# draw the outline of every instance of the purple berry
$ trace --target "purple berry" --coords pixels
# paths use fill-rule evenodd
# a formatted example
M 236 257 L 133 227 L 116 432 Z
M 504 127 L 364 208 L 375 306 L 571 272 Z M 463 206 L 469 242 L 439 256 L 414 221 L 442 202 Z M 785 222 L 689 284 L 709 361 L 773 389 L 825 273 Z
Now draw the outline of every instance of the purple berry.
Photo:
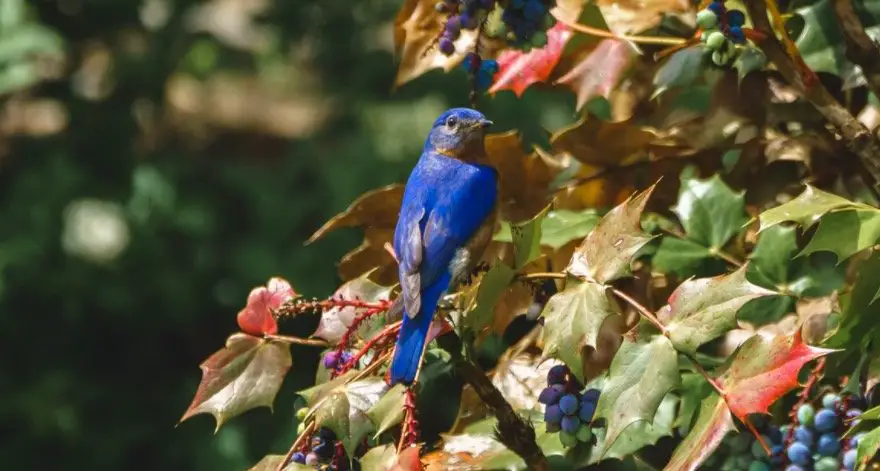
M 292 461 L 299 464 L 305 464 L 306 460 L 306 455 L 301 452 L 295 452 L 292 456 Z
M 573 415 L 577 412 L 578 408 L 578 399 L 575 395 L 571 394 L 567 394 L 559 400 L 559 406 L 563 413 L 567 415 Z
M 552 367 L 548 372 L 547 376 L 547 380 L 548 384 L 564 384 L 568 373 L 568 368 L 564 365 L 560 364 Z
M 454 44 L 452 40 L 446 37 L 441 37 L 438 43 L 439 49 L 441 53 L 447 56 L 454 54 L 455 50 Z
M 558 404 L 552 404 L 554 405 L 547 406 L 545 410 L 544 417 L 545 422 L 550 423 L 559 423 L 564 415 Z
M 861 416 L 863 412 L 859 409 L 850 409 L 846 411 L 846 417 L 849 419 L 853 419 L 857 418 Z
M 591 402 L 596 403 L 598 400 L 600 395 L 600 391 L 594 388 L 588 390 L 584 392 L 582 398 L 582 402 Z
M 335 369 L 338 364 L 339 360 L 339 353 L 336 351 L 330 351 L 325 354 L 323 360 L 323 366 L 327 369 Z
M 573 434 L 577 433 L 578 429 L 580 428 L 581 422 L 577 417 L 573 416 L 564 416 L 561 421 L 561 429 L 565 432 Z
M 562 392 L 552 387 L 548 387 L 543 389 L 538 398 L 538 402 L 545 405 L 550 405 L 558 403 Z
M 314 453 L 309 453 L 309 454 L 305 456 L 305 464 L 308 466 L 314 466 L 318 465 L 320 460 L 319 459 L 318 455 Z

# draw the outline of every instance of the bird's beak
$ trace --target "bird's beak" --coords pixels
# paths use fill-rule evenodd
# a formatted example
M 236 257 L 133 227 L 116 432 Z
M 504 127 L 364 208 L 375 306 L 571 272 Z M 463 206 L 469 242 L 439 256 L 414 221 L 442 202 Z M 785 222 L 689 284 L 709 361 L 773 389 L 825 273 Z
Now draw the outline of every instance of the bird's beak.
M 486 128 L 494 124 L 491 120 L 486 119 L 482 119 L 479 124 L 482 128 Z

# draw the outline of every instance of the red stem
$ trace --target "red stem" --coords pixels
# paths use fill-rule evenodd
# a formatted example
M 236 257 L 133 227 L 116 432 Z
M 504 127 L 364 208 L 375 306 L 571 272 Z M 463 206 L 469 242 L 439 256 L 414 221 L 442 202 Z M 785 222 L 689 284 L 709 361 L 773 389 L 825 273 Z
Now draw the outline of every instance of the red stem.
M 342 374 L 343 374 L 353 368 L 364 355 L 381 341 L 397 333 L 402 323 L 399 321 L 387 326 L 381 331 L 367 342 L 365 344 L 351 359 L 332 373 L 333 378 Z

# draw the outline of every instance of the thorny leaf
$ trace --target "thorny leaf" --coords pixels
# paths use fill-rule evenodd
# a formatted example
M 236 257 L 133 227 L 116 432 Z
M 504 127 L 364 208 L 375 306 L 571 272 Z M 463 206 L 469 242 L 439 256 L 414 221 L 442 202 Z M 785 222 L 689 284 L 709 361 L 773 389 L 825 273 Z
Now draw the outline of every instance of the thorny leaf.
M 273 312 L 286 302 L 297 296 L 288 281 L 278 277 L 274 277 L 269 280 L 268 285 L 255 288 L 249 294 L 246 306 L 237 315 L 237 323 L 243 332 L 256 336 L 261 336 L 265 334 L 277 334 L 278 328 Z
M 500 261 L 496 262 L 480 279 L 476 296 L 473 303 L 469 308 L 465 318 L 469 327 L 478 332 L 491 323 L 494 317 L 496 305 L 513 280 L 516 272 L 506 264 Z
M 839 264 L 854 254 L 874 245 L 880 237 L 880 211 L 874 208 L 866 207 L 862 209 L 836 211 L 822 216 L 815 234 L 800 255 L 808 255 L 820 251 L 829 251 L 835 253 Z
M 546 207 L 549 202 L 549 187 L 560 167 L 538 151 L 531 154 L 524 153 L 519 133 L 515 131 L 497 134 L 489 134 L 485 140 L 485 148 L 490 161 L 499 174 L 500 194 L 500 214 L 502 219 L 509 221 L 522 221 L 530 219 Z
M 597 212 L 593 208 L 581 211 L 559 210 L 550 210 L 541 222 L 541 230 L 540 245 L 557 250 L 574 240 L 581 239 L 587 235 L 595 226 L 599 219 Z M 510 224 L 502 223 L 501 230 L 494 236 L 494 240 L 501 242 L 512 242 L 509 229 Z
M 364 308 L 346 307 L 335 306 L 323 312 L 317 328 L 313 335 L 335 344 L 341 339 L 356 317 L 364 312 Z M 344 284 L 334 293 L 333 298 L 349 300 L 359 300 L 367 302 L 376 302 L 390 299 L 392 288 L 378 285 L 368 278 L 371 273 L 365 273 L 359 277 Z M 385 318 L 382 312 L 376 315 L 374 319 L 369 319 L 361 325 L 358 331 L 359 336 L 363 339 L 369 338 L 376 331 L 383 327 Z
M 766 55 L 758 48 L 749 48 L 744 48 L 734 62 L 733 67 L 737 72 L 738 81 L 742 83 L 743 79 L 751 72 L 762 70 L 767 63 Z
M 639 421 L 626 428 L 618 437 L 601 459 L 623 459 L 627 456 L 632 455 L 647 446 L 656 444 L 661 438 L 672 435 L 674 423 L 679 402 L 679 398 L 673 394 L 666 394 L 651 421 Z M 599 461 L 600 452 L 604 447 L 604 443 L 597 443 L 594 449 L 596 452 L 591 455 L 592 460 Z
M 579 379 L 584 380 L 583 349 L 587 347 L 597 349 L 600 329 L 607 318 L 618 313 L 619 308 L 606 292 L 605 286 L 589 281 L 582 282 L 570 279 L 565 289 L 550 298 L 541 314 L 544 319 L 543 339 L 545 355 L 556 357 L 563 361 Z
M 573 276 L 605 283 L 630 274 L 632 259 L 641 247 L 653 238 L 641 231 L 640 219 L 645 206 L 656 184 L 646 190 L 633 196 L 607 213 L 579 246 L 565 271 Z
M 536 215 L 527 221 L 512 223 L 509 226 L 514 252 L 514 269 L 520 270 L 541 255 L 540 247 L 542 236 L 542 222 L 550 208 L 550 204 Z
M 528 87 L 535 83 L 541 83 L 547 81 L 562 56 L 565 45 L 573 35 L 572 31 L 561 22 L 557 23 L 547 31 L 548 42 L 544 47 L 527 52 L 517 49 L 507 49 L 501 52 L 497 59 L 499 70 L 494 83 L 488 91 L 493 94 L 503 90 L 512 90 L 519 98 Z
M 360 459 L 361 468 L 365 470 L 369 470 L 386 471 L 396 464 L 397 453 L 395 445 L 387 444 L 372 448 L 365 453 Z
M 256 407 L 267 407 L 272 409 L 274 400 L 286 374 L 292 365 L 292 361 L 288 345 L 244 334 L 238 333 L 229 337 L 224 348 L 214 353 L 200 365 L 202 372 L 202 380 L 189 407 L 181 418 L 181 422 L 197 414 L 204 413 L 211 413 L 217 421 L 215 432 L 229 419 Z
M 455 53 L 448 57 L 441 53 L 436 43 L 443 29 L 445 16 L 437 14 L 434 8 L 436 0 L 406 0 L 396 16 L 394 26 L 394 35 L 395 51 L 400 63 L 395 81 L 395 87 L 400 86 L 435 68 L 442 68 L 448 72 L 461 62 L 467 52 L 472 50 L 476 37 L 476 31 L 462 30 L 459 39 L 455 41 Z
M 492 374 L 492 381 L 507 401 L 517 411 L 532 410 L 538 410 L 542 407 L 537 401 L 539 394 L 547 385 L 547 374 L 552 367 L 560 362 L 551 360 L 542 362 L 539 356 L 526 353 L 521 353 L 516 356 L 500 362 Z
M 873 314 L 877 311 L 873 305 L 880 296 L 880 251 L 874 251 L 868 258 L 860 262 L 855 269 L 856 277 L 852 284 L 851 292 L 841 302 L 842 311 L 839 326 L 830 338 L 823 345 L 834 348 L 843 348 L 857 351 L 856 346 L 863 345 L 876 329 L 876 320 Z
M 374 438 L 377 438 L 382 434 L 389 430 L 396 425 L 402 422 L 404 415 L 404 407 L 406 387 L 402 384 L 397 384 L 385 393 L 377 403 L 367 411 L 367 415 L 374 424 L 375 428 Z
M 834 350 L 809 346 L 803 342 L 799 329 L 794 334 L 766 336 L 759 334 L 751 337 L 739 347 L 717 380 L 727 395 L 727 402 L 733 414 L 741 420 L 745 420 L 748 414 L 768 414 L 768 407 L 785 394 L 798 386 L 798 373 L 805 363 L 833 352 Z
M 424 468 L 421 462 L 419 454 L 419 447 L 415 446 L 410 446 L 399 453 L 389 471 L 422 471 Z M 372 469 L 366 467 L 363 469 Z
M 668 338 L 661 336 L 654 336 L 649 342 L 639 343 L 625 339 L 611 365 L 608 382 L 604 386 L 597 405 L 596 416 L 606 419 L 607 428 L 602 456 L 606 455 L 624 431 L 638 422 L 652 420 L 664 397 L 673 389 L 680 385 L 680 379 L 677 354 Z
M 857 469 L 861 471 L 869 468 L 867 465 L 870 460 L 875 457 L 880 449 L 880 426 L 868 433 L 859 440 L 857 456 Z
M 345 227 L 358 227 L 367 226 L 389 228 L 393 229 L 397 222 L 398 214 L 402 204 L 404 186 L 400 184 L 393 184 L 366 192 L 353 201 L 346 210 L 330 219 L 309 238 L 306 244 L 311 244 L 322 238 L 328 233 L 334 230 Z
M 695 471 L 716 449 L 727 433 L 735 429 L 731 414 L 724 400 L 717 394 L 713 393 L 704 399 L 701 403 L 696 423 L 674 452 L 664 471 Z
M 320 427 L 326 427 L 334 431 L 340 439 L 349 455 L 352 456 L 361 440 L 373 430 L 374 426 L 366 412 L 376 405 L 388 390 L 388 386 L 382 378 L 372 377 L 349 383 L 341 383 L 333 382 L 334 386 L 324 390 L 320 397 L 310 396 L 307 391 L 299 393 L 308 399 L 310 407 L 309 416 L 314 418 L 316 425 Z
M 613 88 L 617 85 L 636 56 L 635 51 L 625 42 L 612 39 L 605 39 L 601 41 L 567 72 L 555 82 L 571 89 L 577 95 L 576 110 L 580 111 L 589 101 L 596 97 L 609 98 Z
M 736 327 L 736 313 L 747 302 L 758 297 L 774 295 L 775 293 L 751 283 L 746 280 L 747 266 L 743 266 L 733 273 L 712 278 L 704 278 L 683 282 L 669 297 L 669 304 L 662 309 L 661 317 L 671 319 L 667 326 L 670 340 L 677 350 L 694 355 L 699 346 L 718 337 Z
M 646 157 L 645 149 L 648 145 L 657 140 L 657 133 L 649 129 L 637 126 L 630 121 L 608 122 L 587 114 L 579 121 L 555 132 L 550 139 L 551 146 L 554 153 L 567 153 L 584 164 L 601 167 L 615 166 L 628 164 Z
M 676 204 L 672 209 L 682 223 L 688 238 L 703 245 L 711 250 L 717 250 L 723 247 L 742 227 L 747 220 L 745 213 L 744 192 L 737 193 L 731 190 L 717 174 L 710 178 L 705 180 L 683 177 L 678 200 Z
M 678 51 L 671 56 L 664 63 L 657 71 L 653 79 L 653 83 L 655 90 L 652 95 L 652 99 L 658 96 L 670 89 L 689 86 L 703 71 L 706 59 L 706 50 L 704 45 L 698 45 Z
M 278 465 L 286 458 L 284 455 L 267 455 L 251 468 L 248 471 L 275 471 L 278 469 Z M 311 471 L 313 468 L 290 461 L 281 471 Z
M 845 208 L 855 208 L 857 204 L 839 196 L 825 192 L 814 187 L 807 185 L 805 190 L 794 199 L 786 203 L 763 212 L 759 215 L 760 225 L 760 232 L 774 225 L 789 221 L 795 222 L 806 229 L 816 223 L 822 216 L 830 211 Z
M 658 26 L 666 15 L 670 15 L 687 13 L 691 11 L 691 6 L 687 0 L 597 0 L 596 3 L 599 7 L 611 31 L 622 35 L 641 33 Z

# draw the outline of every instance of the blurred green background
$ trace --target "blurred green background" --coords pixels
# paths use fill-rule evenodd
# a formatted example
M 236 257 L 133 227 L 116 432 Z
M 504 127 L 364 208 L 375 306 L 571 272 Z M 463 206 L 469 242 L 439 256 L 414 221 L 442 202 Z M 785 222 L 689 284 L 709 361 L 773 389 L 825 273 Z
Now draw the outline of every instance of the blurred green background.
M 313 382 L 317 352 L 295 347 L 294 366 L 277 401 L 274 415 L 264 408 L 234 419 L 214 436 L 211 416 L 199 416 L 175 428 L 200 379 L 198 363 L 223 345 L 251 288 L 276 274 L 288 278 L 299 293 L 326 297 L 338 284 L 335 262 L 361 240 L 358 231 L 334 233 L 309 248 L 302 244 L 320 224 L 368 189 L 405 179 L 433 119 L 448 106 L 466 105 L 468 81 L 461 70 L 447 76 L 437 71 L 394 91 L 393 19 L 400 0 L 215 0 L 210 2 L 159 0 L 0 0 L 0 334 L 2 341 L 0 421 L 4 430 L 0 459 L 4 469 L 74 469 L 245 470 L 267 453 L 285 451 L 294 435 L 293 392 Z M 574 120 L 572 97 L 531 90 L 521 101 L 507 93 L 483 105 L 502 130 L 520 126 L 530 138 Z M 291 326 L 306 336 L 316 323 Z

